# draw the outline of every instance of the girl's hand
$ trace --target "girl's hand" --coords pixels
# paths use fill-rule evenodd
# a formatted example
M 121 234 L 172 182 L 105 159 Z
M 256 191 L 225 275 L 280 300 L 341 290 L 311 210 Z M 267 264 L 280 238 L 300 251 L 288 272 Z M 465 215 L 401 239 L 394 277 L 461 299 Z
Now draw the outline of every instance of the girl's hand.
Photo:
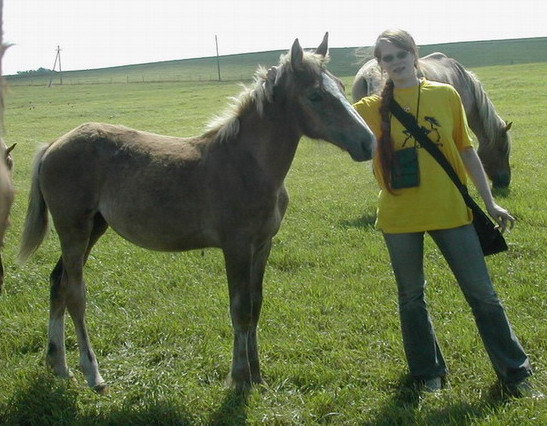
M 510 231 L 513 227 L 515 222 L 515 218 L 505 209 L 498 205 L 494 203 L 493 205 L 487 208 L 488 213 L 495 221 L 499 226 L 502 233 L 506 231 L 508 224 Z

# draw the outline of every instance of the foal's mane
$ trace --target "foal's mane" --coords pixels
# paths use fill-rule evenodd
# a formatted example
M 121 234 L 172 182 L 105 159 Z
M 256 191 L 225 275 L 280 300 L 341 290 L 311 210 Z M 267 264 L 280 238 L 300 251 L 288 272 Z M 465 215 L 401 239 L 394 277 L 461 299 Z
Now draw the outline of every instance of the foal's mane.
M 281 56 L 279 64 L 277 65 L 275 74 L 270 76 L 267 69 L 260 65 L 255 72 L 252 86 L 247 86 L 241 82 L 240 85 L 243 89 L 238 96 L 230 97 L 231 103 L 224 113 L 213 118 L 207 126 L 204 136 L 219 142 L 227 141 L 235 137 L 239 132 L 241 115 L 251 108 L 255 108 L 260 117 L 264 117 L 264 109 L 266 104 L 273 103 L 273 93 L 274 87 L 277 83 L 286 79 L 290 82 L 294 71 L 291 65 L 291 58 L 290 52 Z M 298 72 L 303 72 L 318 79 L 325 66 L 328 61 L 328 56 L 324 57 L 310 52 L 303 52 L 303 58 L 302 67 Z M 284 87 L 291 88 L 292 84 L 285 82 Z

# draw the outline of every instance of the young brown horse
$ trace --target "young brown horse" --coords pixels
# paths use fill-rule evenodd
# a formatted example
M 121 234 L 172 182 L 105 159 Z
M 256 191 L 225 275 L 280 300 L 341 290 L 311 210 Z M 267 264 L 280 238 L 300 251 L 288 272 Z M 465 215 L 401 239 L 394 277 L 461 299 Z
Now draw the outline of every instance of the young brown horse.
M 507 124 L 497 113 L 493 104 L 487 95 L 477 77 L 455 60 L 441 53 L 434 53 L 419 59 L 418 64 L 421 75 L 430 80 L 451 84 L 459 93 L 464 107 L 470 128 L 475 134 L 479 142 L 478 153 L 487 174 L 495 187 L 508 187 L 510 183 L 511 173 L 509 162 L 510 146 L 510 137 L 508 132 L 512 123 Z M 355 77 L 352 89 L 353 102 L 356 102 L 365 96 L 380 93 L 384 83 L 384 78 L 376 59 L 372 59 L 363 65 Z
M 278 231 L 288 203 L 284 182 L 301 136 L 327 140 L 349 152 L 354 160 L 363 161 L 371 158 L 375 143 L 373 135 L 345 97 L 340 82 L 326 70 L 327 34 L 315 53 L 304 52 L 296 39 L 288 54 L 281 58 L 279 65 L 267 71 L 259 67 L 254 86 L 243 91 L 228 114 L 212 125 L 204 135 L 186 139 L 158 135 L 106 124 L 88 123 L 78 127 L 41 150 L 36 161 L 20 257 L 24 260 L 41 244 L 47 228 L 47 209 L 51 215 L 60 240 L 62 255 L 51 275 L 51 304 L 47 361 L 57 374 L 64 377 L 72 376 L 66 364 L 64 338 L 64 313 L 67 308 L 74 322 L 80 350 L 80 364 L 89 385 L 99 391 L 106 389 L 85 326 L 86 291 L 82 270 L 93 246 L 109 226 L 126 239 L 142 247 L 163 251 L 182 251 L 206 247 L 220 247 L 223 251 L 229 288 L 230 309 L 234 331 L 233 362 L 230 376 L 233 387 L 242 388 L 262 381 L 259 365 L 256 330 L 262 303 L 262 281 L 272 239 Z

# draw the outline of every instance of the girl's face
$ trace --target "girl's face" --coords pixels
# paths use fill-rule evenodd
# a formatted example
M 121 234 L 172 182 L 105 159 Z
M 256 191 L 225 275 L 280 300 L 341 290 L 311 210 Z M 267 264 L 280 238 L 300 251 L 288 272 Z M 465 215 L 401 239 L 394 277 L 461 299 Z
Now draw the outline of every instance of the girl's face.
M 379 63 L 380 67 L 388 73 L 389 78 L 395 82 L 416 81 L 416 71 L 415 64 L 417 59 L 414 54 L 406 50 L 400 48 L 391 43 L 381 40 L 378 45 L 378 50 L 380 54 Z

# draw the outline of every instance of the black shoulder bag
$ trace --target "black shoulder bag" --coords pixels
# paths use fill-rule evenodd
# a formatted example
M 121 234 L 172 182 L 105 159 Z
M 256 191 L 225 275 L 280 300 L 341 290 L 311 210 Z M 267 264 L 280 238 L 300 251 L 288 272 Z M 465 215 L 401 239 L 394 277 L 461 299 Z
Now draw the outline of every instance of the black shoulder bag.
M 473 211 L 473 224 L 478 236 L 483 252 L 484 256 L 506 251 L 508 247 L 504 238 L 499 229 L 482 209 L 478 205 L 469 194 L 467 188 L 461 181 L 450 163 L 439 149 L 429 138 L 422 127 L 419 126 L 414 116 L 404 111 L 393 98 L 390 104 L 390 109 L 393 114 L 422 146 L 443 168 L 452 180 L 461 193 L 466 205 Z

